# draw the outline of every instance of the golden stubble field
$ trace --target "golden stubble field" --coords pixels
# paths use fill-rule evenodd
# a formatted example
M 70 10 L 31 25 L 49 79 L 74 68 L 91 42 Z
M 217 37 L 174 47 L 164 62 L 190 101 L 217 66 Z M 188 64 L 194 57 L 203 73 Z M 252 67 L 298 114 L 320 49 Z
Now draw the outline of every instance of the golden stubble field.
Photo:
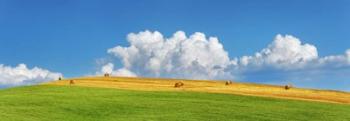
M 148 78 L 141 78 L 119 77 L 85 77 L 81 78 L 68 79 L 46 83 L 43 85 L 52 85 L 73 86 L 96 87 L 107 88 L 126 89 L 131 90 L 154 91 L 193 91 L 197 92 L 218 93 L 246 95 L 267 97 L 280 98 L 315 101 L 337 103 L 350 104 L 350 93 L 346 92 L 326 90 L 303 89 L 301 88 L 292 88 L 288 90 L 284 89 L 284 86 L 264 85 L 260 84 L 242 83 L 233 82 L 233 83 L 229 85 L 225 85 L 225 81 L 215 80 L 208 81 L 200 80 L 190 80 L 170 79 Z M 181 82 L 185 85 L 179 88 L 174 88 L 175 82 Z M 74 80 L 74 84 L 70 84 L 70 80 Z

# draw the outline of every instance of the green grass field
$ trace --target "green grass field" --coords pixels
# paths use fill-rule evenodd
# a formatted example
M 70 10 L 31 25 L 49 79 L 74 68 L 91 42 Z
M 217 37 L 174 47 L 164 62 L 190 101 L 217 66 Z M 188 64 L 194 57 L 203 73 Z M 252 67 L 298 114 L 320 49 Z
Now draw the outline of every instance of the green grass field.
M 91 121 L 102 120 L 111 121 L 115 120 L 126 121 L 149 121 L 153 120 L 164 121 L 177 121 L 181 120 L 198 121 L 208 120 L 213 121 L 239 120 L 254 121 L 268 121 L 272 120 L 281 121 L 287 121 L 291 120 L 300 121 L 350 121 L 350 105 L 303 101 L 247 96 L 243 96 L 227 94 L 216 94 L 193 92 L 167 92 L 137 91 L 114 89 L 87 87 L 67 86 L 38 85 L 40 86 L 34 86 L 20 87 L 0 90 L 0 121 L 39 121 L 43 120 L 54 121 L 60 120 L 71 121 Z

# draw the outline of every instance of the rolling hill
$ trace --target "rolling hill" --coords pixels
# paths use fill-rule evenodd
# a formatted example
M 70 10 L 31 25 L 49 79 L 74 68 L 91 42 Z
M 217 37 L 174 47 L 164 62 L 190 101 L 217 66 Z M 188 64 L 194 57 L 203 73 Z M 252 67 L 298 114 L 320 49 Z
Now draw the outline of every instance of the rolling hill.
M 141 78 L 119 77 L 86 77 L 84 78 L 68 79 L 68 80 L 56 81 L 45 84 L 48 85 L 70 85 L 69 80 L 73 80 L 76 82 L 73 86 L 98 87 L 106 88 L 125 89 L 133 90 L 150 91 L 192 91 L 199 92 L 220 93 L 233 94 L 258 96 L 280 98 L 284 98 L 302 100 L 306 100 L 326 102 L 339 103 L 343 103 L 350 104 L 350 93 L 338 91 L 326 90 L 305 89 L 299 88 L 293 88 L 286 90 L 284 86 L 266 85 L 260 84 L 242 83 L 234 82 L 229 85 L 225 85 L 225 81 L 221 80 L 214 80 L 210 81 L 200 80 L 191 80 L 171 79 L 149 78 Z M 180 88 L 174 88 L 174 84 L 177 82 L 183 82 L 184 86 Z
M 137 78 L 115 77 L 85 77 L 51 82 L 39 85 L 31 86 L 18 87 L 0 90 L 0 113 L 1 121 L 26 120 L 28 121 L 53 120 L 82 121 L 109 120 L 123 121 L 128 120 L 132 121 L 147 120 L 173 121 L 184 120 L 194 121 L 199 120 L 244 120 L 248 121 L 267 120 L 285 121 L 291 120 L 324 121 L 350 121 L 350 94 L 346 92 L 293 88 L 286 90 L 281 86 L 251 84 L 245 83 L 235 83 L 228 85 L 221 81 L 180 80 L 170 79 Z M 182 82 L 185 86 L 178 88 L 174 88 L 175 82 Z M 70 80 L 74 80 L 74 84 L 70 84 Z

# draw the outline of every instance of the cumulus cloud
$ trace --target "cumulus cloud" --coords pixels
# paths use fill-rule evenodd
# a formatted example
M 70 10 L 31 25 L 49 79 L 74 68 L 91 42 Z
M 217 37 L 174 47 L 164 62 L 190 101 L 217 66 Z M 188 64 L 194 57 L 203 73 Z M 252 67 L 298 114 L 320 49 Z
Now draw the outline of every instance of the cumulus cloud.
M 323 66 L 327 66 L 340 67 L 349 66 L 350 64 L 350 49 L 348 49 L 344 54 L 340 55 L 333 55 L 324 57 L 319 59 L 318 61 L 319 65 Z
M 105 65 L 104 65 L 101 70 L 102 73 L 112 73 L 114 68 L 114 64 L 110 63 L 109 63 Z
M 156 32 L 145 31 L 138 33 L 132 33 L 127 36 L 127 39 L 131 46 L 127 47 L 117 46 L 108 50 L 109 53 L 119 57 L 123 64 L 123 70 L 136 73 L 137 75 L 157 77 L 172 77 L 185 78 L 208 79 L 221 78 L 231 76 L 224 71 L 226 67 L 231 64 L 228 54 L 224 49 L 223 46 L 216 37 L 210 37 L 208 38 L 202 33 L 197 32 L 187 37 L 184 31 L 175 32 L 172 37 L 168 38 L 163 37 L 162 33 Z
M 290 69 L 303 68 L 308 62 L 316 60 L 318 58 L 318 54 L 317 49 L 314 45 L 302 43 L 299 39 L 290 35 L 283 36 L 281 35 L 277 35 L 272 43 L 266 48 L 259 52 L 258 52 L 253 56 L 244 56 L 240 58 L 240 62 L 241 66 L 247 66 L 251 67 L 253 66 L 257 67 L 264 66 L 271 66 L 276 68 L 285 69 Z
M 326 57 L 319 57 L 317 49 L 314 45 L 306 43 L 302 43 L 300 39 L 299 39 L 290 35 L 281 36 L 283 35 L 277 35 L 271 44 L 266 47 L 252 56 L 244 56 L 239 58 L 238 63 L 236 68 L 229 71 L 237 73 L 244 81 L 260 82 L 264 83 L 264 82 L 276 84 L 291 83 L 298 84 L 298 86 L 309 85 L 304 87 L 309 87 L 320 88 L 336 86 L 340 89 L 349 90 L 346 86 L 341 85 L 349 85 L 350 82 L 346 81 L 350 79 L 346 76 L 350 71 L 350 64 L 349 57 L 350 49 L 345 52 L 345 54 L 325 56 Z M 335 80 L 331 82 L 328 80 Z
M 254 80 L 278 80 L 282 81 L 289 80 L 323 80 L 327 77 L 317 75 L 331 75 L 345 77 L 341 79 L 349 79 L 344 76 L 346 72 L 350 72 L 350 49 L 343 54 L 319 57 L 316 46 L 308 43 L 304 43 L 298 38 L 291 35 L 277 35 L 269 45 L 253 55 L 248 55 L 240 57 L 235 57 L 230 59 L 222 44 L 219 41 L 217 37 L 206 37 L 205 34 L 198 32 L 188 36 L 182 30 L 175 33 L 170 37 L 165 37 L 158 31 L 151 32 L 146 30 L 138 33 L 132 33 L 128 34 L 127 39 L 129 46 L 118 46 L 108 49 L 108 53 L 118 58 L 122 62 L 122 67 L 115 70 L 112 63 L 107 64 L 103 67 L 102 72 L 110 72 L 114 74 L 153 77 L 189 78 L 192 79 L 225 79 Z M 263 77 L 269 77 L 264 79 Z
M 16 67 L 6 66 L 2 64 L 0 64 L 0 86 L 3 87 L 15 86 L 22 85 L 28 85 L 43 82 L 52 80 L 56 80 L 60 77 L 62 77 L 62 74 L 48 71 L 48 70 L 43 69 L 36 67 L 30 69 L 24 64 L 20 64 L 17 66 Z

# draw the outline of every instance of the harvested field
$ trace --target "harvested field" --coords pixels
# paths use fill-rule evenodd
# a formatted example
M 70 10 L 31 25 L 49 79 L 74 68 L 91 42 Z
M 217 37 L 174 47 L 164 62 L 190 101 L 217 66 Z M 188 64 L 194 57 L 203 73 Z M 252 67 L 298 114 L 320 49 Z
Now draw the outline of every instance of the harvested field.
M 350 93 L 337 91 L 323 90 L 319 90 L 296 88 L 294 87 L 286 90 L 284 85 L 279 86 L 244 83 L 240 83 L 234 82 L 229 85 L 225 85 L 225 81 L 218 81 L 188 80 L 167 79 L 147 78 L 139 78 L 117 77 L 88 77 L 84 78 L 74 78 L 75 83 L 74 86 L 95 87 L 109 88 L 126 89 L 132 90 L 153 91 L 193 91 L 197 92 L 220 93 L 231 94 L 248 95 L 268 97 L 279 98 L 302 100 L 317 101 L 324 102 L 339 103 L 350 104 Z M 46 85 L 69 85 L 68 80 L 57 81 L 44 84 Z M 186 84 L 180 88 L 174 88 L 174 84 L 180 81 Z

